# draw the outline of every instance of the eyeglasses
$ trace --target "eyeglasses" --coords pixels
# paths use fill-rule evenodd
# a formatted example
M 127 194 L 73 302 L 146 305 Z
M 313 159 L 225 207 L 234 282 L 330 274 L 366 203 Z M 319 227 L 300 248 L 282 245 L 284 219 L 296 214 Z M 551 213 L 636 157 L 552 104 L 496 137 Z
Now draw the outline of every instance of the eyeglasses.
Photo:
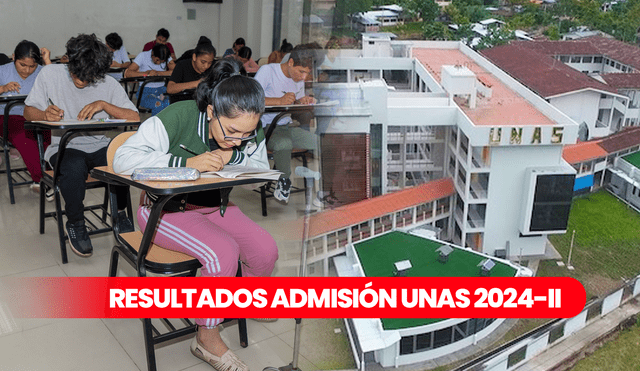
M 257 128 L 253 130 L 251 134 L 245 137 L 237 137 L 227 136 L 224 130 L 220 120 L 217 114 L 217 112 L 214 112 L 216 118 L 218 122 L 222 132 L 224 139 L 224 140 L 231 141 L 237 140 L 242 141 L 246 141 L 255 138 L 257 135 Z

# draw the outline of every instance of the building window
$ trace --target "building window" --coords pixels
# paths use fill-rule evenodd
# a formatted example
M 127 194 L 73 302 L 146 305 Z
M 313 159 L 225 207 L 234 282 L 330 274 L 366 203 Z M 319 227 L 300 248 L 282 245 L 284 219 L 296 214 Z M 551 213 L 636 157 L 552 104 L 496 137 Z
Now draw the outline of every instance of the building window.
M 581 61 L 581 57 L 579 56 L 572 56 L 571 59 L 571 63 L 580 63 Z
M 434 332 L 434 341 L 433 348 L 437 348 L 448 345 L 452 342 L 452 327 L 446 327 L 448 328 L 441 329 Z
M 603 57 L 601 56 L 595 56 L 593 62 L 596 63 L 602 63 L 603 61 Z
M 432 332 L 424 334 L 420 334 L 416 336 L 416 351 L 431 349 L 432 345 Z
M 508 357 L 507 368 L 508 368 L 512 367 L 525 359 L 527 346 L 523 346 L 509 355 Z
M 615 63 L 615 68 L 619 70 L 621 69 L 621 64 L 619 63 Z
M 582 63 L 592 63 L 592 61 L 593 57 L 591 56 L 586 56 L 582 58 Z
M 569 56 L 560 56 L 560 61 L 564 63 L 568 63 L 569 61 Z
M 400 355 L 404 355 L 414 353 L 413 343 L 414 337 L 412 336 L 408 336 L 406 337 L 402 337 L 400 341 Z

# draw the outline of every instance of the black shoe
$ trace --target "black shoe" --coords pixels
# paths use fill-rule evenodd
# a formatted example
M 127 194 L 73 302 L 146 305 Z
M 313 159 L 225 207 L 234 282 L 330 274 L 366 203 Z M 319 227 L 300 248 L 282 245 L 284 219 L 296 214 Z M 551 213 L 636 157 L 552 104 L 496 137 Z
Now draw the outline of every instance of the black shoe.
M 135 228 L 131 221 L 127 216 L 126 212 L 123 210 L 118 212 L 117 219 L 116 221 L 118 229 L 118 233 L 123 233 L 132 232 L 136 229 Z
M 67 234 L 69 241 L 70 246 L 73 252 L 78 255 L 82 257 L 88 257 L 92 255 L 93 249 L 91 242 L 84 220 L 82 220 L 75 223 L 71 223 L 67 220 L 66 226 Z
M 283 202 L 288 203 L 289 198 L 291 189 L 291 182 L 289 178 L 280 177 L 273 194 L 276 199 Z

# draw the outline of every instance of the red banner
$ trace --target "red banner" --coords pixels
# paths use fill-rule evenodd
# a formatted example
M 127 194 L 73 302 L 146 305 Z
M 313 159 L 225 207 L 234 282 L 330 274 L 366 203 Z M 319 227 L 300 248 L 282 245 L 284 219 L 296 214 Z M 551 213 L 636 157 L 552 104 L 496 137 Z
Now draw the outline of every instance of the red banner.
M 295 278 L 288 277 L 256 278 L 176 278 L 116 278 L 57 277 L 53 278 L 25 278 L 3 279 L 2 286 L 14 316 L 42 318 L 331 318 L 569 318 L 581 313 L 586 301 L 585 290 L 577 280 L 568 277 L 500 278 L 434 278 L 430 277 L 412 278 L 401 277 L 385 278 Z

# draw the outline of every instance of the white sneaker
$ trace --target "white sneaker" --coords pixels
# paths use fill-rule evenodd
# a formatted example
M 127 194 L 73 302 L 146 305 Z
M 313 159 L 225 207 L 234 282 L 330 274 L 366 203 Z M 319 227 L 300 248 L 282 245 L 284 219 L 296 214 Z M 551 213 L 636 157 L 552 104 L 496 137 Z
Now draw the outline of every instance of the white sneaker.
M 33 182 L 30 186 L 31 191 L 37 194 L 41 193 L 40 192 L 40 183 Z
M 279 178 L 275 189 L 273 194 L 276 199 L 283 202 L 288 203 L 289 198 L 291 189 L 291 182 L 289 178 L 280 177 L 282 178 Z
M 50 202 L 54 201 L 55 197 L 54 191 L 52 188 L 46 187 L 45 197 L 48 202 Z

